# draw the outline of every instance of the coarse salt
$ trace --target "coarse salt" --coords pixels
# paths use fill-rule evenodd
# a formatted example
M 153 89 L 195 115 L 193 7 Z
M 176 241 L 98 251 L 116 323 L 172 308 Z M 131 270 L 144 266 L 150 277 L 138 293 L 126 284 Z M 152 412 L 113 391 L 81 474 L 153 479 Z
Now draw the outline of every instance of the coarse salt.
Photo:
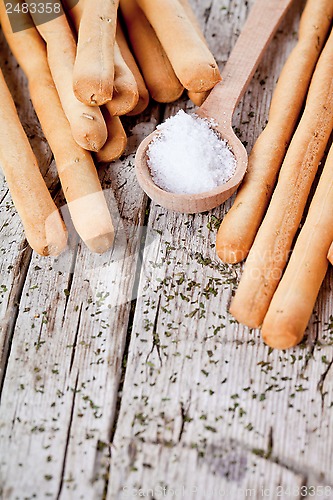
M 212 128 L 213 123 L 205 119 L 200 118 L 195 115 L 188 115 L 181 109 L 176 115 L 168 119 L 162 124 L 157 127 L 158 133 L 147 149 L 148 163 L 153 180 L 159 187 L 166 191 L 178 194 L 196 194 L 211 190 L 226 183 L 234 174 L 236 169 L 236 159 L 225 141 L 220 138 Z

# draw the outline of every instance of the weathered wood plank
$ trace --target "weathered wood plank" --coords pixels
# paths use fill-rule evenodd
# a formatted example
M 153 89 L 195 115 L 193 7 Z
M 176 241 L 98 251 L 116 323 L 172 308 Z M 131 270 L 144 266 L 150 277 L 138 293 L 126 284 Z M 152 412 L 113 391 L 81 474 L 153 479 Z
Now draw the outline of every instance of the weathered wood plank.
M 196 498 L 208 498 L 205 486 L 226 487 L 229 498 L 244 498 L 235 494 L 240 483 L 224 474 L 214 474 L 214 467 L 208 468 L 209 480 L 198 463 L 205 456 L 209 464 L 214 449 L 221 447 L 222 461 L 232 453 L 231 444 L 235 442 L 253 458 L 250 467 L 243 467 L 241 456 L 235 458 L 235 465 L 244 475 L 242 486 L 246 488 L 286 483 L 290 486 L 333 485 L 331 462 L 333 454 L 331 422 L 333 401 L 332 384 L 333 337 L 332 322 L 333 303 L 331 294 L 333 277 L 331 269 L 318 299 L 306 343 L 286 353 L 273 352 L 262 344 L 259 333 L 236 324 L 226 310 L 240 273 L 240 266 L 224 266 L 217 261 L 214 250 L 216 226 L 228 207 L 230 202 L 209 214 L 186 216 L 170 213 L 152 204 L 148 227 L 157 238 L 144 254 L 145 267 L 141 276 L 139 298 L 135 314 L 119 419 L 113 443 L 108 498 L 127 498 L 123 487 L 148 489 L 158 487 L 160 482 L 171 487 L 200 485 L 203 489 Z M 299 18 L 304 2 L 298 1 L 294 5 L 267 53 L 235 117 L 234 124 L 249 150 L 266 122 L 272 90 L 284 62 L 294 44 Z M 224 62 L 253 2 L 215 1 L 208 10 L 207 31 L 209 41 L 220 62 Z M 254 456 L 260 456 L 265 464 L 263 477 L 258 474 Z M 277 498 L 272 488 L 268 498 Z M 171 106 L 168 113 L 173 114 L 177 108 Z M 200 11 L 201 1 L 194 3 Z
M 133 128 L 127 157 L 102 173 L 104 187 L 115 192 L 115 212 L 120 212 L 116 250 L 110 255 L 99 257 L 90 255 L 81 245 L 74 247 L 58 260 L 41 259 L 25 248 L 20 223 L 10 203 L 5 184 L 1 183 L 0 225 L 6 252 L 0 260 L 1 272 L 5 287 L 1 291 L 3 325 L 11 337 L 2 343 L 5 361 L 10 348 L 0 412 L 0 490 L 5 498 L 60 498 L 64 499 L 133 498 L 137 496 L 131 488 L 184 487 L 186 493 L 197 487 L 195 498 L 217 498 L 206 493 L 225 491 L 227 498 L 248 498 L 245 490 L 254 491 L 252 498 L 263 498 L 259 488 L 268 488 L 268 498 L 276 498 L 276 487 L 291 488 L 332 484 L 332 412 L 333 310 L 331 294 L 333 279 L 331 271 L 321 292 L 309 330 L 308 340 L 303 346 L 286 353 L 273 353 L 265 347 L 256 331 L 251 332 L 233 322 L 226 310 L 241 269 L 221 265 L 215 258 L 214 249 L 216 226 L 231 202 L 209 214 L 190 216 L 169 213 L 152 203 L 139 288 L 134 285 L 140 240 L 137 228 L 144 222 L 146 201 L 136 183 L 133 171 L 133 155 L 137 142 L 152 129 L 159 117 L 155 109 L 152 119 Z M 265 122 L 272 90 L 283 63 L 293 44 L 303 0 L 297 0 L 284 25 L 274 41 L 235 116 L 235 126 L 250 149 Z M 252 3 L 233 0 L 195 0 L 194 5 L 220 66 L 225 62 Z M 23 92 L 17 99 L 22 108 L 21 116 L 28 130 L 35 121 L 20 74 L 14 68 L 6 73 L 13 92 Z M 56 185 L 50 152 L 42 152 L 49 184 Z M 138 295 L 133 324 L 131 316 L 131 294 Z M 47 147 L 38 135 L 35 149 Z M 124 359 L 125 344 L 130 338 L 129 352 Z M 178 105 L 167 108 L 167 114 L 172 114 Z M 184 99 L 179 105 L 188 107 Z
M 73 250 L 56 261 L 33 256 L 22 294 L 2 395 L 0 444 L 5 495 L 25 494 L 67 498 L 72 490 L 74 498 L 100 498 L 104 488 L 104 464 L 101 458 L 107 450 L 104 446 L 110 439 L 127 332 L 140 235 L 138 227 L 143 223 L 145 200 L 134 179 L 133 156 L 128 155 L 126 162 L 117 162 L 105 174 L 104 184 L 117 191 L 117 203 L 127 221 L 127 229 L 119 222 L 115 252 L 102 256 L 94 256 L 80 245 L 77 252 Z M 135 140 L 142 140 L 148 125 L 136 128 Z M 15 480 L 20 463 L 24 464 L 19 485 Z M 4 452 L 11 449 L 10 456 Z M 151 121 L 150 129 L 156 125 Z M 133 200 L 126 205 L 125 200 Z
M 42 258 L 32 253 L 27 246 L 19 219 L 13 207 L 3 179 L 1 186 L 3 193 L 0 213 L 3 254 L 0 271 L 4 281 L 2 289 L 2 366 L 5 377 L 1 398 L 0 423 L 0 493 L 4 498 L 73 496 L 79 498 L 97 498 L 101 496 L 105 482 L 103 457 L 109 449 L 103 445 L 110 440 L 118 394 L 118 388 L 126 339 L 141 236 L 140 227 L 144 221 L 146 200 L 135 179 L 133 167 L 133 156 L 138 143 L 155 127 L 158 116 L 158 108 L 153 108 L 138 126 L 133 121 L 126 160 L 120 160 L 107 169 L 101 169 L 101 177 L 117 223 L 117 241 L 113 252 L 102 256 L 91 255 L 81 244 L 76 248 L 76 236 L 72 235 L 72 247 L 58 259 Z M 51 165 L 52 155 L 45 141 L 30 103 L 25 79 L 8 52 L 5 42 L 0 40 L 8 61 L 6 76 L 17 104 L 20 116 L 51 188 L 57 186 L 56 172 Z

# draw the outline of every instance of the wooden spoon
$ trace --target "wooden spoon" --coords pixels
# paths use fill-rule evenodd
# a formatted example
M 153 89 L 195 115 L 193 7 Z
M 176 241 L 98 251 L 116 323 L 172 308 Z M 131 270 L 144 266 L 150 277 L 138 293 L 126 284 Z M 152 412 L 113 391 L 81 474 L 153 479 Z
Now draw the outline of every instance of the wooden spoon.
M 140 185 L 150 198 L 165 208 L 184 213 L 197 213 L 207 211 L 221 204 L 233 194 L 241 182 L 245 174 L 248 162 L 248 155 L 243 145 L 233 131 L 232 126 L 233 113 L 250 82 L 264 52 L 293 0 L 256 0 L 240 35 L 222 73 L 222 81 L 216 85 L 204 103 L 196 112 L 200 118 L 213 119 L 216 124 L 215 129 L 222 139 L 226 140 L 237 161 L 236 172 L 228 182 L 210 191 L 197 194 L 177 194 L 165 191 L 157 186 L 153 181 L 147 162 L 147 148 L 158 132 L 154 131 L 140 145 L 137 152 L 135 162 L 137 179 Z

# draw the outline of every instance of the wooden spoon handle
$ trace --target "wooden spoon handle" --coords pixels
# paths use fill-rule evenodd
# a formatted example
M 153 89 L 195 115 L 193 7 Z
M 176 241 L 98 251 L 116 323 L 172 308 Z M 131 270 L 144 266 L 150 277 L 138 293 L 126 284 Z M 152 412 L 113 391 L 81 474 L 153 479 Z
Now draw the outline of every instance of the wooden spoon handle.
M 257 0 L 251 10 L 246 22 L 222 73 L 222 81 L 217 84 L 201 108 L 204 112 L 221 122 L 221 108 L 225 113 L 225 119 L 232 118 L 233 112 L 244 93 L 257 68 L 261 58 L 293 0 Z

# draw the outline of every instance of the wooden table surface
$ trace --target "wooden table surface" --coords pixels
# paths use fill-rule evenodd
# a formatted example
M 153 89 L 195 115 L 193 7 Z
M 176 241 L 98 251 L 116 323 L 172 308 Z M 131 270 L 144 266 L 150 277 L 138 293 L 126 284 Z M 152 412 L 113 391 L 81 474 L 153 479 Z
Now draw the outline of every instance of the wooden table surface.
M 175 113 L 178 108 L 194 109 L 185 98 L 167 107 L 152 105 L 146 115 L 125 122 L 130 136 L 126 156 L 99 171 L 118 226 L 115 249 L 105 256 L 92 255 L 72 234 L 70 249 L 57 260 L 37 256 L 28 246 L 4 179 L 0 177 L 0 302 L 1 326 L 0 349 L 0 497 L 6 500 L 38 498 L 86 500 L 140 498 L 232 499 L 255 498 L 333 498 L 333 303 L 332 298 L 333 274 L 330 270 L 322 288 L 303 345 L 286 352 L 273 351 L 264 345 L 259 333 L 237 324 L 226 310 L 241 274 L 241 266 L 222 265 L 215 256 L 214 247 L 217 225 L 230 206 L 230 201 L 212 212 L 193 216 L 172 213 L 148 201 L 136 183 L 133 166 L 136 145 L 164 118 Z M 266 123 L 272 92 L 281 69 L 296 40 L 299 19 L 305 0 L 296 0 L 280 28 L 235 115 L 234 125 L 249 151 Z M 254 0 L 192 0 L 220 68 L 225 64 Z M 1 34 L 1 64 L 19 110 L 19 114 L 35 150 L 48 183 L 59 204 L 63 205 L 52 157 L 30 103 L 25 79 L 11 55 Z

